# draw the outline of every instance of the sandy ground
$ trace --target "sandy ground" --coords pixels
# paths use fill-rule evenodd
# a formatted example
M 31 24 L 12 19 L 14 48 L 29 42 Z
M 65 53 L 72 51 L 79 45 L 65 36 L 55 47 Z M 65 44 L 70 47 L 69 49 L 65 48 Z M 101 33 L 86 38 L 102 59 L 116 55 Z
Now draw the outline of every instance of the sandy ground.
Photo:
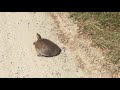
M 34 13 L 30 12 L 1 12 L 0 15 L 0 77 L 11 78 L 64 78 L 83 78 L 90 77 L 94 78 L 99 77 L 97 78 L 106 77 L 112 77 L 112 76 L 111 72 L 110 72 L 104 68 L 103 67 L 106 62 L 101 62 L 104 61 L 104 57 L 101 51 L 97 49 L 90 46 L 91 41 L 81 36 L 77 38 L 77 25 L 73 24 L 72 21 L 67 18 L 67 14 L 54 12 L 53 13 L 45 12 Z M 37 33 L 41 34 L 42 37 L 49 39 L 59 45 L 62 50 L 61 54 L 57 56 L 53 57 L 38 57 L 34 47 L 33 42 L 37 40 L 36 36 L 36 32 Z

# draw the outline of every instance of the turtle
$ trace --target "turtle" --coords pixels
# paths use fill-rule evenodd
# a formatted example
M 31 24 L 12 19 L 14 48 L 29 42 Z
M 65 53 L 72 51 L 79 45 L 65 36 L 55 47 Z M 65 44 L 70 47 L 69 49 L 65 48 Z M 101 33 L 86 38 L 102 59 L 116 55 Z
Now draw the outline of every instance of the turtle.
M 50 40 L 46 39 L 41 37 L 40 34 L 37 33 L 36 35 L 37 37 L 37 41 L 32 44 L 34 45 L 36 50 L 38 54 L 37 56 L 51 57 L 59 55 L 61 51 L 60 47 L 56 44 Z

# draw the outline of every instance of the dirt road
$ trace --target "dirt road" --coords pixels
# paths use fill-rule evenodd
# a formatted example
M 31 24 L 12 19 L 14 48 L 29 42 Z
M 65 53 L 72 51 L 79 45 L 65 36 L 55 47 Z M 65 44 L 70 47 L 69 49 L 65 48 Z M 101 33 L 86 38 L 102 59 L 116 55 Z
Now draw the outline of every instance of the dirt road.
M 35 13 L 29 12 L 1 12 L 0 15 L 0 77 L 13 78 L 32 78 L 36 77 L 41 78 L 72 78 L 101 77 L 112 77 L 111 72 L 110 72 L 103 68 L 103 64 L 104 57 L 101 52 L 97 49 L 90 46 L 91 41 L 82 37 L 77 37 L 77 26 L 70 21 L 67 17 L 67 14 L 59 13 L 40 12 Z M 33 42 L 37 40 L 36 35 L 36 33 L 39 33 L 43 37 L 51 40 L 60 46 L 62 50 L 61 54 L 55 57 L 38 57 L 34 47 Z

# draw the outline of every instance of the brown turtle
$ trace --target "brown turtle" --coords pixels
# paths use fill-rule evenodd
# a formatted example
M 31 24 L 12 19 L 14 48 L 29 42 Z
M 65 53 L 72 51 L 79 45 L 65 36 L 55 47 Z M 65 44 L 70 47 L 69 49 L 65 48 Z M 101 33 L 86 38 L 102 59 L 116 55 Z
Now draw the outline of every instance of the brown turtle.
M 35 48 L 38 54 L 37 56 L 43 56 L 48 57 L 52 57 L 57 55 L 60 54 L 61 50 L 58 46 L 59 45 L 57 45 L 51 41 L 47 39 L 41 38 L 40 34 L 37 33 L 36 36 L 37 34 L 37 38 L 38 40 L 32 44 L 35 45 Z

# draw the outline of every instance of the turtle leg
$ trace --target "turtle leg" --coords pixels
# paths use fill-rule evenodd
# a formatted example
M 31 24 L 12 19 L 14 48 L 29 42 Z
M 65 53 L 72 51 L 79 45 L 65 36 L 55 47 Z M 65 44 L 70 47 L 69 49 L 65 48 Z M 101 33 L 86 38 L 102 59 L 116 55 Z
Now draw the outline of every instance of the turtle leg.
M 42 55 L 39 53 L 37 56 L 41 57 Z
M 40 53 L 36 56 L 40 57 L 44 57 L 45 56 L 40 54 Z

